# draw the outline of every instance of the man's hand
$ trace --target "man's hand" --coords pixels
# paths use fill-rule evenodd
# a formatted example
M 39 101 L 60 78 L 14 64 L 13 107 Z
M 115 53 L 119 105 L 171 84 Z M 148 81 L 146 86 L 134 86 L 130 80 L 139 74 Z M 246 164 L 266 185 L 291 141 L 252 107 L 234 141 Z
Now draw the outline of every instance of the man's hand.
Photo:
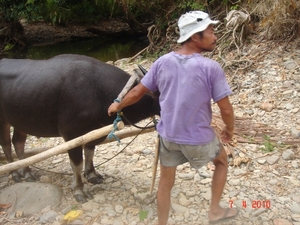
M 227 143 L 231 141 L 233 136 L 233 130 L 230 130 L 226 127 L 225 126 L 221 133 L 221 138 L 222 142 Z
M 111 116 L 121 110 L 119 108 L 120 103 L 116 102 L 115 102 L 111 104 L 108 109 L 108 115 Z

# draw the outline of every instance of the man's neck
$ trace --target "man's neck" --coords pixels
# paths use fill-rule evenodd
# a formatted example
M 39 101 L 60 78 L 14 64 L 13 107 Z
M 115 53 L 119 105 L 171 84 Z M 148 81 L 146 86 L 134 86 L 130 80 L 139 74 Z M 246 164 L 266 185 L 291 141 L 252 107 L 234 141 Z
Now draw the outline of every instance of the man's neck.
M 177 54 L 186 55 L 190 55 L 196 53 L 200 53 L 201 55 L 202 50 L 196 47 L 193 43 L 189 42 L 185 43 L 184 43 L 180 49 L 176 51 Z

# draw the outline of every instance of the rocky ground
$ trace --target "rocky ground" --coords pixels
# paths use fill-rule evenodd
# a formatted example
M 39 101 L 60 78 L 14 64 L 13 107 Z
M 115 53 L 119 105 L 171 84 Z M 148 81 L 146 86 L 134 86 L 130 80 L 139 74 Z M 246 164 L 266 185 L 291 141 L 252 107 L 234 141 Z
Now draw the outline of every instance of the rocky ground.
M 235 94 L 231 97 L 237 119 L 237 128 L 235 140 L 231 145 L 225 147 L 233 152 L 229 157 L 230 163 L 227 182 L 222 199 L 221 205 L 225 207 L 236 207 L 240 208 L 240 216 L 226 224 L 253 225 L 283 225 L 300 225 L 300 161 L 299 157 L 300 127 L 300 48 L 299 39 L 289 43 L 260 42 L 246 45 L 243 51 L 243 57 L 238 61 L 228 60 L 227 71 L 228 80 Z M 96 186 L 86 183 L 86 187 L 94 194 L 94 199 L 80 205 L 73 199 L 71 189 L 71 171 L 67 155 L 59 155 L 34 165 L 33 170 L 42 177 L 39 182 L 55 184 L 63 194 L 59 206 L 41 208 L 38 212 L 28 216 L 22 211 L 14 211 L 11 207 L 4 209 L 5 202 L 0 202 L 2 208 L 0 223 L 5 225 L 26 224 L 36 225 L 40 224 L 55 225 L 67 224 L 86 225 L 110 224 L 117 225 L 149 225 L 156 224 L 157 218 L 155 197 L 159 172 L 159 168 L 153 194 L 149 192 L 151 182 L 156 132 L 139 135 L 131 144 L 133 137 L 122 139 L 120 144 L 113 142 L 97 146 L 94 161 L 98 171 L 105 177 L 104 183 Z M 178 167 L 175 185 L 172 191 L 172 205 L 169 224 L 184 225 L 208 224 L 207 215 L 211 193 L 210 189 L 213 170 L 213 166 L 208 165 L 198 170 L 193 169 L 187 164 Z M 40 138 L 30 137 L 27 149 L 52 147 L 62 143 L 61 138 Z M 116 65 L 131 73 L 138 62 L 148 69 L 152 62 L 152 59 L 139 60 L 129 64 L 124 60 L 120 60 Z M 7 174 L 0 176 L 1 193 L 15 184 Z M 63 220 L 70 210 L 74 210 L 72 216 L 68 216 L 69 220 Z M 240 69 L 243 63 L 250 66 L 246 70 Z M 127 147 L 122 153 L 110 160 L 109 159 L 123 149 Z M 214 104 L 214 113 L 218 115 L 218 110 Z M 143 121 L 142 125 L 149 121 Z

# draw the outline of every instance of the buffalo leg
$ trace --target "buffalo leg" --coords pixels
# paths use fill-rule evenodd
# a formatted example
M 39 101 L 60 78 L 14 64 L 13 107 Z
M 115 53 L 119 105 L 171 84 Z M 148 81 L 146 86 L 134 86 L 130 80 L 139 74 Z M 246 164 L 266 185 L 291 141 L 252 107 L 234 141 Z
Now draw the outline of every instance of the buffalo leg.
M 95 147 L 96 146 L 87 144 L 88 145 L 84 145 L 85 162 L 85 166 L 84 175 L 88 182 L 95 184 L 99 184 L 103 182 L 103 177 L 98 173 L 95 170 L 93 162 L 94 152 Z
M 24 153 L 26 138 L 27 138 L 27 134 L 22 132 L 15 129 L 14 130 L 12 141 L 13 145 L 14 145 L 15 151 L 19 159 L 21 160 L 25 158 L 25 151 Z M 38 178 L 32 173 L 30 168 L 29 167 L 25 167 L 20 169 L 19 168 L 18 173 L 23 177 L 25 177 L 25 181 L 30 182 L 34 182 L 38 180 Z
M 8 163 L 9 163 L 13 162 L 12 149 L 10 133 L 10 125 L 6 123 L 2 122 L 0 122 L 0 144 L 6 157 Z M 13 171 L 11 172 L 13 180 L 16 182 L 22 182 L 20 176 L 17 171 Z
M 86 202 L 87 200 L 87 198 L 92 198 L 92 195 L 88 192 L 83 190 L 84 185 L 82 180 L 81 173 L 83 168 L 83 164 L 82 147 L 78 147 L 68 151 L 69 156 L 70 160 L 70 164 L 73 172 L 73 194 L 77 202 Z

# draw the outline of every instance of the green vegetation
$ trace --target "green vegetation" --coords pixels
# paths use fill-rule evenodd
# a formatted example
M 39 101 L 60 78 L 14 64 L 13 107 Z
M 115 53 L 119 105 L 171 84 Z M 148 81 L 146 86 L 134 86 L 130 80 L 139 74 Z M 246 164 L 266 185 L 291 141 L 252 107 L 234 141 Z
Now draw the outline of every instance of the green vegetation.
M 148 215 L 148 211 L 144 211 L 142 209 L 139 213 L 139 215 L 140 221 L 144 221 L 147 217 Z
M 270 152 L 274 151 L 275 146 L 274 143 L 272 143 L 269 136 L 265 135 L 264 134 L 264 138 L 263 147 L 260 148 L 261 150 L 266 152 Z

